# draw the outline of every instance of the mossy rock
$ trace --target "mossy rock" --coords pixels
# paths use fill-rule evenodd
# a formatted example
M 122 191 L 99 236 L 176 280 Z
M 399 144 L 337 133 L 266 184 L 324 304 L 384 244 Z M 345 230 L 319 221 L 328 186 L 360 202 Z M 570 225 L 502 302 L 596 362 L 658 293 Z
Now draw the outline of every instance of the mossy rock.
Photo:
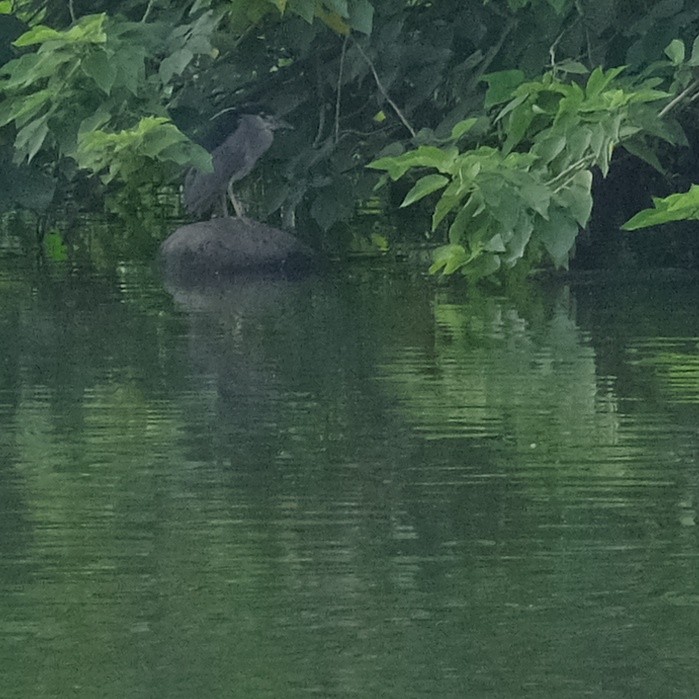
M 173 232 L 161 245 L 160 258 L 166 276 L 195 281 L 261 274 L 296 274 L 311 269 L 314 256 L 313 251 L 289 233 L 250 219 L 226 217 L 182 226 Z

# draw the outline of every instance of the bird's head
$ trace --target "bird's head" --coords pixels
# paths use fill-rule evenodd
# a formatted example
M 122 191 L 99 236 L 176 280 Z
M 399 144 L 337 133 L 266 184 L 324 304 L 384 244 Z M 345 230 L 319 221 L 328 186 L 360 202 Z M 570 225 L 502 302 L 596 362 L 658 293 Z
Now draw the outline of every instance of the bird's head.
M 294 127 L 288 122 L 273 114 L 265 113 L 259 114 L 259 118 L 265 123 L 265 127 L 273 131 L 287 129 L 293 129 Z

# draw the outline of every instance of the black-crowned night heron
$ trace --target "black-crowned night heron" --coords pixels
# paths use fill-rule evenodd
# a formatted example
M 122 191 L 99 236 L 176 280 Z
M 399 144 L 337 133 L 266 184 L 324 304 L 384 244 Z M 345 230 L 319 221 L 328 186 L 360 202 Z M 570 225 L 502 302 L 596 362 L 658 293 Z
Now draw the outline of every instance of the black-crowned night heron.
M 226 197 L 230 198 L 237 216 L 244 217 L 244 209 L 232 191 L 232 185 L 249 174 L 262 156 L 272 146 L 274 130 L 291 127 L 275 117 L 250 114 L 243 114 L 236 129 L 217 147 L 212 152 L 213 172 L 204 172 L 194 169 L 187 173 L 184 185 L 184 203 L 189 212 L 198 216 L 208 215 L 221 203 L 227 216 Z

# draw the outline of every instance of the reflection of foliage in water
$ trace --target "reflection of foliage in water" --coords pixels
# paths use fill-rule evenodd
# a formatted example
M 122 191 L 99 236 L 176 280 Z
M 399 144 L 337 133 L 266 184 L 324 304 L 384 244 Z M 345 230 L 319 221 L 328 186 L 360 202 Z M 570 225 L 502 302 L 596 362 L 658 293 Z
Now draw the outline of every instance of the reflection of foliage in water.
M 181 221 L 172 217 L 178 213 L 176 192 L 141 192 L 138 203 L 125 195 L 113 202 L 119 208 L 112 214 L 85 214 L 77 211 L 70 200 L 63 209 L 38 220 L 22 211 L 3 215 L 0 221 L 0 250 L 14 253 L 23 252 L 28 256 L 37 256 L 50 265 L 56 263 L 60 275 L 61 263 L 67 263 L 68 267 L 81 267 L 83 275 L 95 270 L 111 272 L 125 260 L 151 261 L 155 258 L 160 243 Z
M 509 302 L 477 297 L 458 303 L 441 300 L 435 304 L 436 336 L 433 356 L 417 355 L 410 349 L 390 359 L 382 366 L 386 382 L 401 395 L 401 410 L 427 439 L 501 438 L 523 450 L 530 448 L 537 456 L 543 451 L 552 459 L 582 463 L 590 458 L 601 461 L 609 450 L 617 447 L 619 427 L 612 379 L 597 376 L 594 350 L 573 319 L 573 307 L 567 291 L 563 289 L 544 318 L 528 323 Z
M 699 344 L 698 338 L 663 338 L 660 342 L 649 340 L 636 343 L 630 352 L 630 363 L 635 366 L 652 368 L 658 391 L 667 402 L 678 404 L 699 406 L 699 357 L 697 351 Z
M 144 269 L 125 267 L 104 279 L 25 274 L 21 283 L 0 275 L 0 464 L 0 516 L 3 527 L 0 611 L 18 663 L 7 663 L 3 677 L 22 697 L 61 691 L 80 682 L 84 694 L 138 695 L 149 682 L 163 695 L 219 696 L 235 684 L 242 695 L 284 695 L 293 681 L 341 693 L 372 696 L 390 674 L 401 695 L 434 688 L 425 668 L 493 667 L 504 676 L 524 677 L 568 664 L 609 626 L 609 597 L 616 617 L 629 621 L 617 590 L 626 586 L 641 597 L 632 629 L 661 628 L 647 600 L 668 589 L 674 604 L 692 604 L 694 538 L 656 532 L 645 521 L 672 509 L 677 487 L 665 492 L 609 471 L 636 452 L 626 445 L 609 454 L 618 434 L 614 380 L 595 376 L 595 350 L 573 319 L 574 304 L 563 291 L 552 301 L 536 294 L 528 307 L 475 295 L 465 302 L 410 282 L 368 274 L 357 282 L 333 279 L 302 284 L 250 285 L 200 295 L 183 292 L 175 307 Z M 668 634 L 663 645 L 684 665 L 683 637 Z M 611 645 L 635 650 L 619 633 L 590 656 L 601 659 Z M 664 441 L 644 456 L 650 483 Z M 693 507 L 690 482 L 681 495 L 686 523 Z M 588 457 L 603 465 L 585 471 L 579 465 Z M 508 652 L 514 627 L 519 635 L 516 652 Z M 38 677 L 26 672 L 27 663 L 39 663 Z

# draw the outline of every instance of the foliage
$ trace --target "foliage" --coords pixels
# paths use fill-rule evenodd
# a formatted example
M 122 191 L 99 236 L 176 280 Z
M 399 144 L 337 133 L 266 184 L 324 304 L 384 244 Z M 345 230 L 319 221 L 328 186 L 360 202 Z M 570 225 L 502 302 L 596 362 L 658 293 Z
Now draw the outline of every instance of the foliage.
M 634 230 L 676 221 L 699 220 L 699 185 L 694 184 L 687 192 L 674 194 L 664 198 L 653 198 L 655 208 L 641 211 L 621 226 L 625 230 Z M 683 41 L 675 39 L 666 47 L 665 52 L 676 69 L 674 91 L 679 94 L 670 107 L 680 102 L 694 102 L 699 96 L 699 80 L 696 76 L 699 68 L 699 36 L 694 40 L 690 54 L 687 58 L 686 48 Z
M 665 223 L 686 220 L 699 220 L 699 185 L 693 185 L 688 192 L 671 195 L 665 198 L 654 198 L 655 208 L 643 210 L 634 216 L 621 227 L 625 230 L 635 230 Z
M 132 183 L 136 175 L 158 180 L 152 166 L 144 169 L 144 163 L 207 166 L 209 155 L 200 147 L 192 143 L 166 117 L 144 117 L 134 127 L 113 134 L 106 130 L 108 126 L 134 118 L 127 97 L 141 97 L 145 89 L 145 69 L 146 51 L 137 31 L 127 23 L 113 21 L 102 14 L 83 17 L 68 30 L 60 31 L 39 24 L 14 42 L 17 47 L 39 46 L 36 52 L 25 54 L 3 66 L 2 90 L 6 97 L 0 108 L 0 126 L 13 124 L 16 131 L 14 146 L 17 160 L 30 162 L 42 148 L 61 156 L 73 157 L 80 167 L 99 172 L 109 167 L 105 182 L 119 175 L 123 181 Z
M 432 231 L 450 214 L 449 244 L 437 249 L 431 270 L 451 274 L 459 270 L 473 279 L 494 273 L 502 266 L 511 268 L 525 257 L 526 250 L 545 250 L 555 265 L 566 267 L 579 229 L 588 223 L 592 207 L 592 167 L 597 167 L 606 174 L 614 150 L 621 142 L 639 135 L 654 113 L 644 107 L 668 95 L 645 85 L 628 88 L 618 78 L 623 69 L 605 71 L 597 67 L 583 86 L 548 73 L 537 81 L 525 81 L 521 71 L 508 71 L 484 76 L 490 85 L 484 101 L 487 107 L 497 107 L 492 123 L 498 131 L 498 148 L 483 145 L 460 152 L 454 147 L 423 146 L 402 155 L 378 159 L 370 167 L 386 170 L 394 181 L 416 168 L 434 168 L 441 174 L 422 176 L 406 196 L 401 206 L 407 206 L 443 188 L 432 217 Z M 451 134 L 454 140 L 474 126 L 475 119 L 459 123 Z M 655 129 L 662 133 L 662 124 Z
M 225 135 L 221 112 L 265 109 L 283 116 L 295 130 L 277 134 L 275 144 L 243 186 L 242 195 L 254 193 L 257 214 L 295 223 L 320 249 L 333 250 L 351 237 L 347 226 L 360 203 L 372 198 L 379 175 L 365 166 L 380 154 L 389 157 L 430 147 L 455 156 L 447 170 L 419 164 L 432 170 L 411 195 L 417 201 L 431 190 L 445 196 L 439 214 L 453 227 L 447 247 L 437 253 L 441 271 L 463 270 L 474 276 L 544 254 L 563 266 L 570 259 L 575 232 L 590 217 L 590 172 L 608 167 L 611 153 L 621 145 L 665 172 L 678 166 L 670 146 L 683 143 L 682 126 L 691 137 L 697 114 L 694 41 L 699 33 L 699 6 L 692 0 L 583 0 L 382 0 L 125 0 L 116 6 L 108 0 L 18 0 L 0 5 L 14 24 L 0 28 L 0 88 L 0 141 L 13 144 L 15 168 L 31 167 L 49 179 L 42 201 L 84 172 L 101 175 L 104 192 L 179 181 L 189 166 L 205 167 L 206 156 L 194 143 L 210 148 Z M 385 208 L 403 183 L 380 190 Z M 478 214 L 474 222 L 459 214 L 469 203 Z M 456 188 L 462 165 L 467 178 Z M 15 42 L 21 23 L 28 32 Z
M 108 171 L 103 176 L 104 182 L 109 182 L 118 177 L 125 181 L 152 182 L 154 176 L 152 169 L 154 164 L 161 166 L 166 163 L 172 163 L 178 166 L 193 165 L 204 171 L 211 171 L 211 156 L 202 148 L 193 143 L 167 119 L 162 117 L 143 117 L 135 128 L 115 133 L 108 133 L 101 130 L 86 130 L 79 133 L 76 157 L 79 164 L 95 172 Z

